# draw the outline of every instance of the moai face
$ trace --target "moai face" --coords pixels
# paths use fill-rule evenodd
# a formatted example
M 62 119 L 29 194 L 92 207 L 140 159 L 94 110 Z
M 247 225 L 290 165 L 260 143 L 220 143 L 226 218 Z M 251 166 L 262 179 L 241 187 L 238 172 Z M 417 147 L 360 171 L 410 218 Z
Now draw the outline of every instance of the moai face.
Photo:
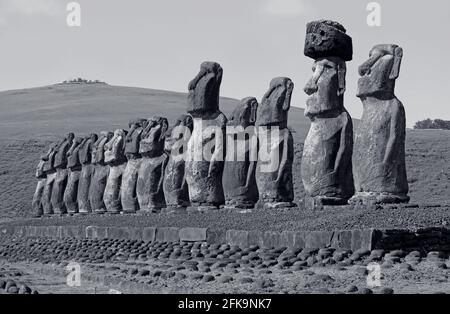
M 124 129 L 118 129 L 114 131 L 114 134 L 110 141 L 108 141 L 105 145 L 105 162 L 112 163 L 117 163 L 125 160 L 124 151 L 124 140 L 127 133 Z
M 375 96 L 382 97 L 389 97 L 394 95 L 395 80 L 398 78 L 403 54 L 402 48 L 391 44 L 387 44 L 385 45 L 375 45 L 370 52 L 368 60 L 359 67 L 359 73 L 361 77 L 358 82 L 358 88 L 357 97 Z
M 140 147 L 139 151 L 143 156 L 152 157 L 161 155 L 164 151 L 165 137 L 168 127 L 168 123 L 167 119 L 159 116 L 154 116 L 148 120 L 148 123 L 142 133 Z
M 168 130 L 166 134 L 165 141 L 165 151 L 170 154 L 172 153 L 172 148 L 178 151 L 180 147 L 186 146 L 192 133 L 193 127 L 193 118 L 189 115 L 182 115 L 174 122 L 173 127 Z M 179 152 L 183 153 L 184 151 Z M 175 144 L 177 144 L 175 148 Z
M 113 137 L 113 133 L 112 132 L 102 131 L 96 142 L 93 144 L 92 153 L 92 162 L 95 163 L 103 163 L 104 161 L 104 147 L 107 142 Z
M 345 82 L 346 68 L 345 61 L 338 57 L 327 57 L 325 58 L 321 58 L 315 61 L 312 68 L 313 72 L 312 76 L 304 88 L 305 93 L 310 96 L 309 97 L 306 102 L 305 116 L 312 117 L 334 110 L 341 110 L 343 107 L 343 95 L 345 91 Z
M 279 126 L 283 128 L 287 126 L 288 114 L 292 94 L 294 86 L 293 82 L 289 78 L 283 77 L 273 78 L 270 84 L 270 88 L 263 97 L 260 108 L 258 111 L 258 117 L 257 122 L 258 126 Z
M 72 145 L 67 153 L 68 164 L 67 165 L 69 168 L 74 167 L 80 165 L 80 161 L 79 157 L 78 152 L 81 146 L 85 140 L 85 138 L 80 137 L 76 137 L 73 141 Z
M 189 91 L 188 98 L 188 108 L 187 112 L 194 117 L 201 117 L 209 113 L 213 113 L 219 110 L 219 96 L 223 70 L 219 64 L 214 62 L 205 62 L 201 64 L 200 73 L 190 82 L 188 87 Z
M 256 121 L 256 117 L 258 105 L 256 98 L 252 97 L 248 97 L 241 100 L 240 104 L 236 107 L 232 114 L 231 118 L 229 121 L 229 125 L 237 126 L 241 126 L 245 129 L 249 126 L 254 126 Z

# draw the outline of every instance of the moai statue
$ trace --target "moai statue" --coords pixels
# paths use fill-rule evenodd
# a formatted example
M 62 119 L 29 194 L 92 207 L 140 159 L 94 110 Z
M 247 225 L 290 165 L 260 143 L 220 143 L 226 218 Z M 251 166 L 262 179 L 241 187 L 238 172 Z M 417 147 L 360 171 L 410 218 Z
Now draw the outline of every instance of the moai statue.
M 169 157 L 165 171 L 163 185 L 163 189 L 166 202 L 167 210 L 169 212 L 184 210 L 190 205 L 188 185 L 187 184 L 185 176 L 185 161 L 188 142 L 192 133 L 193 127 L 193 121 L 191 115 L 182 115 L 175 121 L 173 126 L 167 133 L 165 141 L 165 150 Z
M 105 161 L 110 167 L 109 174 L 103 198 L 108 213 L 115 214 L 120 213 L 122 210 L 120 195 L 121 191 L 122 178 L 126 165 L 126 158 L 124 153 L 125 143 L 125 138 L 128 132 L 122 129 L 119 129 L 114 132 L 113 138 L 105 144 Z
M 51 145 L 51 147 L 47 154 L 41 157 L 44 162 L 43 171 L 46 177 L 46 181 L 42 195 L 41 202 L 43 210 L 43 215 L 48 216 L 54 214 L 52 203 L 51 201 L 54 183 L 56 176 L 56 171 L 54 167 L 54 162 L 55 156 L 57 152 L 57 148 L 60 143 L 59 142 Z
M 92 174 L 89 192 L 89 199 L 92 211 L 96 213 L 101 214 L 106 212 L 106 208 L 103 199 L 107 181 L 109 174 L 110 166 L 105 163 L 105 145 L 113 136 L 113 132 L 102 131 L 99 137 L 92 147 L 92 163 L 94 166 L 93 174 Z
M 45 170 L 45 166 L 54 150 L 55 145 L 52 145 L 47 153 L 41 157 L 36 169 L 35 176 L 38 180 L 38 181 L 32 202 L 32 210 L 35 217 L 40 217 L 44 214 L 43 205 L 43 200 L 44 190 L 46 185 L 47 179 L 47 174 Z
M 222 178 L 225 154 L 225 143 L 227 118 L 219 109 L 219 94 L 223 71 L 221 67 L 218 63 L 210 62 L 203 62 L 199 73 L 189 84 L 188 107 L 187 111 L 193 118 L 193 133 L 189 140 L 185 166 L 186 172 L 186 178 L 189 188 L 189 193 L 191 204 L 191 210 L 196 210 L 205 211 L 219 208 L 225 202 L 222 183 Z
M 243 210 L 254 208 L 258 200 L 258 191 L 255 174 L 256 170 L 258 151 L 258 141 L 255 126 L 258 103 L 255 97 L 248 97 L 241 100 L 239 105 L 234 110 L 228 123 L 226 132 L 227 140 L 226 156 L 223 175 L 223 184 L 225 200 L 225 208 Z
M 359 73 L 361 77 L 358 82 L 358 91 L 357 95 L 363 103 L 363 112 L 360 124 L 355 137 L 355 151 L 353 158 L 356 194 L 350 201 L 351 203 L 368 204 L 399 203 L 409 202 L 408 186 L 405 162 L 405 127 L 406 121 L 404 107 L 394 94 L 395 82 L 399 75 L 403 52 L 401 47 L 391 44 L 373 46 L 368 60 L 359 67 Z
M 79 157 L 79 151 L 81 146 L 87 139 L 80 137 L 76 137 L 73 142 L 72 145 L 67 153 L 67 167 L 69 170 L 67 185 L 64 194 L 64 203 L 67 210 L 67 213 L 72 215 L 78 213 L 78 208 L 77 195 L 79 182 L 82 166 Z
M 305 116 L 311 120 L 311 126 L 304 144 L 303 154 L 301 167 L 302 179 L 306 194 L 306 206 L 311 207 L 325 205 L 345 205 L 354 193 L 354 187 L 352 169 L 353 132 L 352 119 L 344 107 L 344 101 L 346 66 L 346 61 L 352 60 L 352 39 L 347 34 L 343 26 L 336 22 L 327 21 L 308 22 L 304 53 L 315 60 L 313 66 L 313 75 L 304 88 L 305 93 L 309 96 L 306 103 Z
M 138 172 L 138 177 L 136 189 L 140 210 L 144 212 L 160 212 L 162 208 L 166 207 L 165 199 L 163 189 L 164 172 L 168 161 L 168 155 L 164 152 L 165 137 L 168 127 L 167 119 L 162 117 L 154 116 L 148 120 L 148 124 L 142 132 L 139 151 L 142 157 L 142 160 Z
M 266 209 L 287 208 L 296 206 L 293 202 L 294 198 L 292 168 L 294 155 L 293 138 L 291 132 L 287 126 L 288 115 L 294 84 L 289 78 L 284 77 L 272 78 L 269 89 L 264 96 L 258 111 L 257 128 L 259 147 L 258 160 L 256 174 L 256 180 L 259 193 L 259 199 L 257 207 Z
M 121 199 L 122 209 L 124 213 L 134 213 L 139 210 L 139 201 L 138 203 L 136 188 L 137 184 L 138 172 L 141 161 L 141 157 L 139 150 L 142 132 L 147 124 L 147 119 L 136 119 L 129 122 L 129 131 L 125 138 L 125 154 L 127 161 L 125 169 L 122 176 L 121 195 Z
M 80 146 L 79 153 L 79 159 L 82 167 L 79 180 L 77 196 L 78 209 L 80 214 L 84 215 L 92 212 L 92 210 L 89 199 L 89 195 L 90 185 L 92 177 L 94 170 L 94 166 L 92 163 L 92 149 L 94 145 L 98 138 L 97 134 L 92 134 L 86 138 Z
M 56 177 L 54 183 L 52 194 L 52 202 L 53 210 L 55 214 L 63 215 L 67 213 L 66 207 L 64 203 L 64 194 L 67 183 L 68 176 L 67 163 L 67 153 L 72 145 L 74 138 L 74 133 L 69 133 L 62 142 L 58 145 L 57 150 L 54 161 L 54 166 L 56 170 Z

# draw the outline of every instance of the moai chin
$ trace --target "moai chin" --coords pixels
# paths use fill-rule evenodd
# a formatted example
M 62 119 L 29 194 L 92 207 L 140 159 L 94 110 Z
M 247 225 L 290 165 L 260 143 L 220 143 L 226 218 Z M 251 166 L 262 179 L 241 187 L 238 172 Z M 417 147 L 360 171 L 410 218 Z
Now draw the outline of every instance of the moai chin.
M 47 183 L 47 175 L 51 174 L 51 169 L 53 169 L 53 161 L 55 153 L 55 144 L 50 146 L 50 147 L 47 153 L 41 156 L 38 164 L 36 169 L 35 176 L 38 180 L 32 202 L 32 209 L 34 217 L 41 217 L 44 213 L 44 205 L 51 208 L 51 200 L 48 198 L 51 197 L 51 189 L 49 190 L 47 186 L 47 192 L 45 195 L 44 193 Z M 48 200 L 47 202 L 44 200 L 44 195 Z
M 185 161 L 187 149 L 187 144 L 191 136 L 193 128 L 193 118 L 189 115 L 181 115 L 174 123 L 172 127 L 167 133 L 165 141 L 165 150 L 169 157 L 164 176 L 163 188 L 168 212 L 183 211 L 190 205 L 188 185 L 185 176 Z
M 203 62 L 199 73 L 189 84 L 188 107 L 187 113 L 193 117 L 193 132 L 191 138 L 189 139 L 185 165 L 186 169 L 186 178 L 189 188 L 189 193 L 191 204 L 190 210 L 197 210 L 204 211 L 217 209 L 225 203 L 222 182 L 222 177 L 224 165 L 226 128 L 227 118 L 219 109 L 219 96 L 223 70 L 219 64 L 214 62 Z
M 121 203 L 123 212 L 128 213 L 134 213 L 139 210 L 139 204 L 136 191 L 138 172 L 142 159 L 139 151 L 141 139 L 141 135 L 148 122 L 146 119 L 139 118 L 129 121 L 129 130 L 125 138 L 125 147 L 124 151 L 127 161 L 122 177 L 121 194 Z
M 361 77 L 358 82 L 358 90 L 357 95 L 363 103 L 363 112 L 360 124 L 355 137 L 355 151 L 353 158 L 356 194 L 349 202 L 357 204 L 370 204 L 403 203 L 409 201 L 407 176 L 405 162 L 405 129 L 406 121 L 404 107 L 394 94 L 395 82 L 399 75 L 403 52 L 402 48 L 393 44 L 375 45 L 370 52 L 369 59 L 359 67 L 359 73 Z
M 144 212 L 159 212 L 166 206 L 163 188 L 164 172 L 168 161 L 168 157 L 164 150 L 165 142 L 165 137 L 168 127 L 168 122 L 166 118 L 155 116 L 148 120 L 148 123 L 142 132 L 139 152 L 142 156 L 141 163 L 138 172 L 138 177 L 136 189 L 140 210 Z
M 121 194 L 121 186 L 123 174 L 125 169 L 127 160 L 124 153 L 125 147 L 125 139 L 128 132 L 122 129 L 116 129 L 113 136 L 105 145 L 105 163 L 109 165 L 110 167 L 107 181 L 103 198 L 107 212 L 113 214 L 120 213 L 122 210 L 120 194 Z
M 272 79 L 269 89 L 264 96 L 258 110 L 257 127 L 259 146 L 258 160 L 256 174 L 256 180 L 259 193 L 259 199 L 257 207 L 269 209 L 274 208 L 283 208 L 296 206 L 293 202 L 294 198 L 292 171 L 292 167 L 294 155 L 293 138 L 291 133 L 287 126 L 288 115 L 294 84 L 289 78 L 281 77 Z
M 82 145 L 86 139 L 81 137 L 76 137 L 73 142 L 67 153 L 67 160 L 68 176 L 67 183 L 64 194 L 64 203 L 67 210 L 67 213 L 72 215 L 78 213 L 78 208 L 77 195 L 82 166 L 80 160 L 79 155 L 79 151 Z
M 92 161 L 94 168 L 92 175 L 89 192 L 89 199 L 92 211 L 96 213 L 101 214 L 106 212 L 106 207 L 103 199 L 107 181 L 109 175 L 110 167 L 105 161 L 105 145 L 113 136 L 113 132 L 102 131 L 99 136 L 97 140 L 92 147 Z
M 311 120 L 311 126 L 304 144 L 301 168 L 302 179 L 307 196 L 306 201 L 306 206 L 325 205 L 345 205 L 354 193 L 354 187 L 352 170 L 353 131 L 352 120 L 344 105 L 344 101 L 346 66 L 344 62 L 352 60 L 352 40 L 346 33 L 345 27 L 336 22 L 323 20 L 308 23 L 304 54 L 314 59 L 312 76 L 304 88 L 305 93 L 309 96 L 306 102 L 305 116 Z
M 227 125 L 227 141 L 226 156 L 223 175 L 223 184 L 225 199 L 225 208 L 230 209 L 235 209 L 242 211 L 253 208 L 258 200 L 258 191 L 255 174 L 256 170 L 258 151 L 258 141 L 255 126 L 258 103 L 255 97 L 248 97 L 241 100 L 238 106 L 235 108 Z
M 92 163 L 92 150 L 93 146 L 98 139 L 98 135 L 93 133 L 86 137 L 80 147 L 78 155 L 82 167 L 79 180 L 78 187 L 77 195 L 78 211 L 79 214 L 84 215 L 92 212 L 92 210 L 89 199 L 89 193 L 91 181 L 94 170 L 94 166 Z
M 67 183 L 68 178 L 67 161 L 67 153 L 72 145 L 74 138 L 74 134 L 69 132 L 66 136 L 59 144 L 56 148 L 57 152 L 55 155 L 54 164 L 56 171 L 56 175 L 55 180 L 53 185 L 52 196 L 52 202 L 53 210 L 55 214 L 63 215 L 67 213 L 67 209 L 64 202 L 64 194 Z

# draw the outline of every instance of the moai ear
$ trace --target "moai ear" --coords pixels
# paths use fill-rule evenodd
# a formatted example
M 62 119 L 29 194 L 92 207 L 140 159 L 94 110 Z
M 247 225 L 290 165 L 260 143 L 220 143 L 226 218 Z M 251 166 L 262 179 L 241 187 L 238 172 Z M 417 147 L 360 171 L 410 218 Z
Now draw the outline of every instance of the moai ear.
M 160 139 L 161 141 L 165 140 L 166 133 L 169 127 L 168 120 L 166 118 L 162 118 L 161 123 L 161 130 Z
M 403 55 L 403 49 L 400 47 L 396 47 L 393 54 L 394 56 L 394 60 L 393 64 L 389 77 L 392 80 L 394 80 L 398 78 L 399 76 L 400 68 Z
M 252 101 L 251 107 L 250 122 L 253 123 L 255 123 L 257 118 L 257 109 L 258 105 L 256 99 Z
M 346 67 L 345 62 L 340 62 L 338 65 L 338 88 L 339 86 L 338 92 L 338 96 L 342 95 L 345 93 L 346 87 L 346 80 L 345 82 L 346 74 Z
M 291 80 L 288 80 L 287 84 L 286 82 L 286 93 L 284 101 L 282 108 L 284 111 L 288 111 L 290 108 L 291 99 L 294 86 L 293 82 Z

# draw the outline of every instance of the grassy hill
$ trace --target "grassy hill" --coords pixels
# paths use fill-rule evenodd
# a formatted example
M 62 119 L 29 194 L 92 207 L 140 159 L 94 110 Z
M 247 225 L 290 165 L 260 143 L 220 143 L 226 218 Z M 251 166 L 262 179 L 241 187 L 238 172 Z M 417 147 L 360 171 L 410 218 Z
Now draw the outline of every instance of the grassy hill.
M 80 134 L 127 127 L 128 122 L 131 118 L 140 117 L 149 117 L 153 115 L 159 115 L 167 117 L 170 122 L 186 112 L 187 102 L 187 95 L 184 93 L 129 87 L 112 86 L 105 84 L 60 84 L 28 89 L 0 92 L 0 140 L 5 139 L 51 138 L 55 135 L 62 135 L 70 131 Z M 293 107 L 290 112 L 290 124 L 293 129 L 298 131 L 297 137 L 304 137 L 309 127 L 309 122 L 303 115 L 303 110 Z M 228 116 L 237 105 L 238 100 L 229 98 L 220 98 L 220 108 Z
M 186 94 L 173 92 L 140 88 L 112 86 L 104 84 L 59 84 L 50 86 L 28 89 L 0 92 L 0 220 L 14 217 L 30 215 L 30 206 L 35 187 L 34 170 L 40 155 L 46 151 L 50 142 L 70 131 L 80 135 L 103 130 L 112 130 L 126 127 L 130 118 L 162 115 L 172 121 L 186 110 Z M 407 150 L 406 154 L 411 201 L 417 203 L 439 203 L 448 202 L 450 198 L 450 131 L 428 130 L 407 130 Z M 304 196 L 300 172 L 302 145 L 309 128 L 309 120 L 303 116 L 303 110 L 292 106 L 289 117 L 289 124 L 294 134 L 295 148 L 294 173 L 294 185 L 296 201 L 301 200 Z M 221 110 L 229 116 L 239 100 L 229 98 L 221 98 Z

